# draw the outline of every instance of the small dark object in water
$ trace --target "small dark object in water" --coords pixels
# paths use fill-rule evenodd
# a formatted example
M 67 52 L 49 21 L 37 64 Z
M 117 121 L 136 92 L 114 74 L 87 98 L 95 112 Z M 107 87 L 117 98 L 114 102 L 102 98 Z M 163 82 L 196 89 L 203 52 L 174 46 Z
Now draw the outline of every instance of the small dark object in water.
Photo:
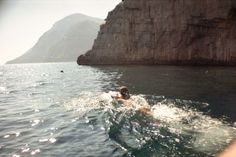
M 64 73 L 64 71 L 62 70 L 59 72 Z

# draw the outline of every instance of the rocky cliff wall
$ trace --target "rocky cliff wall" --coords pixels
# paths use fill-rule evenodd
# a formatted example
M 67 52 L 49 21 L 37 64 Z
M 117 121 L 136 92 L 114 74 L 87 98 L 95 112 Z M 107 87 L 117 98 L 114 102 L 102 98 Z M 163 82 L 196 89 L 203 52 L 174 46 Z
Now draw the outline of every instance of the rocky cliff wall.
M 100 31 L 97 38 L 94 43 L 93 48 L 84 55 L 78 58 L 78 64 L 176 64 L 211 65 L 236 65 L 236 0 L 123 0 L 114 10 L 109 13 L 105 24 L 100 27 Z

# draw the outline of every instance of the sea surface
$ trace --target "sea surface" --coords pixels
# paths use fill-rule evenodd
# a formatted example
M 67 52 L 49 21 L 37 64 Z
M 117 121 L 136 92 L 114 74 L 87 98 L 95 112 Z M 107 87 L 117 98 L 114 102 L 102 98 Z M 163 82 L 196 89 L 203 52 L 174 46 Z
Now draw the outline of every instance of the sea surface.
M 153 66 L 79 66 L 75 63 L 53 63 L 51 64 L 25 64 L 0 66 L 0 157 L 26 157 L 30 156 L 47 157 L 145 157 L 213 157 L 236 137 L 236 67 L 197 67 Z M 130 89 L 132 106 L 125 106 L 121 102 L 111 98 L 110 91 L 116 91 L 120 85 L 125 85 Z M 144 114 L 137 109 L 141 106 L 151 106 L 151 115 Z

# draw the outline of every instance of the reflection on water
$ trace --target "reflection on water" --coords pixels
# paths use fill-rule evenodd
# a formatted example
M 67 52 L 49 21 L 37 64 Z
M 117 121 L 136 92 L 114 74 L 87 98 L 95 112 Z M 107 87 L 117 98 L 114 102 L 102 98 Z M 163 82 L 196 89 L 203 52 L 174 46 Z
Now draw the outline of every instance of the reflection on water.
M 114 66 L 104 67 L 94 67 L 78 66 L 74 63 L 62 63 L 60 64 L 44 64 L 12 65 L 0 66 L 0 156 L 116 156 L 158 156 L 165 157 L 173 156 L 186 157 L 193 156 L 197 157 L 212 156 L 229 143 L 236 137 L 236 128 L 235 124 L 236 118 L 234 103 L 236 99 L 235 91 L 236 87 L 236 72 L 234 68 L 187 67 L 166 67 L 130 66 L 118 67 Z M 131 107 L 126 107 L 122 103 L 112 99 L 108 92 L 115 89 L 122 84 L 128 86 L 132 95 Z M 153 116 L 142 114 L 138 108 L 149 105 Z

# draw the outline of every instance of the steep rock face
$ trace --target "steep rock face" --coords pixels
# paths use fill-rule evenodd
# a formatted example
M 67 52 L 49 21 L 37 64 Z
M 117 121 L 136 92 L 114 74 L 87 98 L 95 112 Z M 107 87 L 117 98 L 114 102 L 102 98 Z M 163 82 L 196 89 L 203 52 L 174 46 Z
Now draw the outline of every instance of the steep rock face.
M 109 13 L 105 24 L 100 27 L 100 31 L 92 49 L 78 58 L 78 64 L 177 64 L 216 65 L 236 65 L 236 1 L 232 0 L 123 0 L 113 11 Z
M 96 37 L 99 30 L 99 25 L 105 22 L 101 19 L 99 19 L 80 14 L 75 14 L 68 16 L 57 22 L 53 26 L 50 30 L 43 34 L 35 45 L 31 49 L 21 56 L 11 61 L 7 62 L 7 64 L 16 63 L 34 63 L 53 62 L 57 62 L 76 61 L 78 55 L 82 54 L 91 49 L 93 42 Z

